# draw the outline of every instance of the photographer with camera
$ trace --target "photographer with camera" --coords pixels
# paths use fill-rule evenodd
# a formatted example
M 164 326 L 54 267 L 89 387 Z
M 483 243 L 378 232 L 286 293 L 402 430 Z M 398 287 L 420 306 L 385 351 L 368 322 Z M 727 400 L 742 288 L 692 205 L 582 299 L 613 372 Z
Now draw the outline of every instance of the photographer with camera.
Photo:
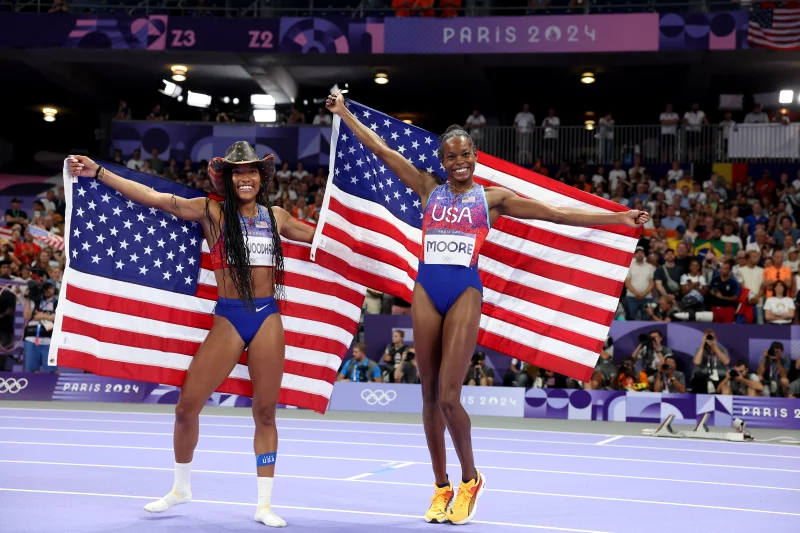
M 718 344 L 713 329 L 705 329 L 700 346 L 694 355 L 693 360 L 694 370 L 691 383 L 693 394 L 714 394 L 722 381 L 730 363 L 730 358 L 726 349 Z
M 672 356 L 667 356 L 665 361 L 657 371 L 653 385 L 654 392 L 681 393 L 686 392 L 686 385 L 684 373 L 677 370 L 677 366 L 676 359 Z
M 485 353 L 481 351 L 476 351 L 472 358 L 471 363 L 464 381 L 464 385 L 481 386 L 494 386 L 494 372 L 493 368 L 484 365 L 486 357 Z
M 757 374 L 751 372 L 746 360 L 740 359 L 735 362 L 733 370 L 726 373 L 724 378 L 717 388 L 717 394 L 729 395 L 758 396 L 764 388 Z
M 49 366 L 48 361 L 49 348 L 55 319 L 55 314 L 58 302 L 55 283 L 48 281 L 41 283 L 32 280 L 28 282 L 28 292 L 25 300 L 24 317 L 27 322 L 24 334 L 25 371 L 30 372 L 53 372 L 57 370 L 57 366 Z
M 404 343 L 404 332 L 401 330 L 395 330 L 392 335 L 392 342 L 386 348 L 384 352 L 382 364 L 380 365 L 383 382 L 395 382 L 394 375 L 400 368 L 406 352 L 408 348 Z
M 584 390 L 590 390 L 611 389 L 616 379 L 618 372 L 617 366 L 614 361 L 613 355 L 614 351 L 613 338 L 609 336 L 606 340 L 602 349 L 593 373 L 591 380 L 583 383 Z
M 639 335 L 639 343 L 631 355 L 634 361 L 641 361 L 641 368 L 647 375 L 650 378 L 655 375 L 657 371 L 663 364 L 666 357 L 673 356 L 673 352 L 669 348 L 662 345 L 663 338 L 661 332 L 657 330 L 653 330 L 648 334 L 643 334 Z
M 791 363 L 790 359 L 784 354 L 784 345 L 780 342 L 776 341 L 771 344 L 769 349 L 765 351 L 758 366 L 757 373 L 764 387 L 763 396 L 775 396 L 784 397 L 788 394 L 789 382 L 788 375 Z
M 395 370 L 394 375 L 394 383 L 404 383 L 419 384 L 420 381 L 415 351 L 414 347 L 410 346 L 403 355 L 401 363 Z
M 645 391 L 649 389 L 649 384 L 647 375 L 644 370 L 637 372 L 635 369 L 635 363 L 633 357 L 625 357 L 618 369 L 617 377 L 615 381 L 615 390 L 640 391 Z
M 366 358 L 366 345 L 362 343 L 356 343 L 353 347 L 353 353 L 352 358 L 345 362 L 337 376 L 337 381 L 368 382 L 372 382 L 381 381 L 381 372 L 379 366 L 373 361 Z

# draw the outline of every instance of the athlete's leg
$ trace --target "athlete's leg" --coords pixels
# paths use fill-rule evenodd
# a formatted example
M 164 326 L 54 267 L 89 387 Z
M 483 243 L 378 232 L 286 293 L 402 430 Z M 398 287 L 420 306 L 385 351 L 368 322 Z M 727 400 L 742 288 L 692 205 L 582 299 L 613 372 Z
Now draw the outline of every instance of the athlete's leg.
M 429 507 L 424 516 L 425 520 L 430 523 L 447 523 L 447 511 L 454 497 L 454 489 L 448 478 L 446 469 L 445 424 L 444 418 L 439 406 L 439 378 L 441 362 L 441 331 L 443 319 L 431 301 L 422 285 L 418 283 L 415 287 L 413 297 L 412 314 L 416 357 L 423 398 L 423 424 L 435 479 L 434 493 Z
M 190 362 L 175 410 L 174 440 L 175 466 L 175 482 L 172 490 L 168 495 L 161 499 L 146 505 L 145 509 L 151 512 L 161 512 L 179 503 L 185 503 L 191 499 L 189 476 L 194 450 L 198 442 L 199 430 L 199 414 L 209 397 L 221 384 L 230 373 L 241 356 L 244 344 L 232 324 L 225 318 L 215 316 L 212 328 Z
M 445 439 L 444 441 L 445 421 L 439 405 L 440 369 L 442 358 L 442 329 L 443 319 L 431 301 L 422 285 L 418 283 L 415 287 L 412 299 L 412 313 L 414 344 L 423 397 L 423 424 L 432 464 L 436 485 L 442 485 L 447 483 Z
M 264 321 L 248 349 L 248 364 L 251 381 L 253 385 L 253 405 L 252 410 L 255 423 L 254 450 L 257 460 L 258 505 L 255 520 L 273 527 L 282 527 L 287 524 L 271 510 L 271 498 L 278 444 L 278 436 L 275 420 L 276 410 L 284 367 L 285 345 L 284 334 L 280 314 L 275 312 Z
M 462 386 L 476 346 L 481 313 L 481 295 L 475 288 L 471 287 L 465 290 L 448 311 L 443 323 L 443 346 L 439 385 L 439 404 L 442 411 L 462 468 L 462 480 L 475 479 L 476 473 L 471 442 L 471 424 L 469 416 L 460 401 Z

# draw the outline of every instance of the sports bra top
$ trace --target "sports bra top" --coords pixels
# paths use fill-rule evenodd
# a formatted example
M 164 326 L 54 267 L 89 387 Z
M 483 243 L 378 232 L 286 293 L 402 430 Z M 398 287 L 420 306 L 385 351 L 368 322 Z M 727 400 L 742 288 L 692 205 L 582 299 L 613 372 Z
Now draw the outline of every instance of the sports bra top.
M 490 229 L 488 205 L 486 201 L 484 187 L 476 184 L 469 192 L 457 194 L 453 193 L 446 183 L 439 186 L 432 192 L 424 212 L 422 228 L 423 245 L 420 258 L 425 264 L 439 264 L 472 267 L 477 265 L 480 249 Z
M 266 207 L 258 204 L 258 213 L 256 217 L 251 219 L 239 213 L 239 220 L 242 227 L 242 232 L 248 254 L 250 266 L 260 266 L 275 267 L 275 258 L 273 240 L 273 230 L 269 213 Z M 229 266 L 225 255 L 224 236 L 222 232 L 210 251 L 212 270 L 218 270 Z

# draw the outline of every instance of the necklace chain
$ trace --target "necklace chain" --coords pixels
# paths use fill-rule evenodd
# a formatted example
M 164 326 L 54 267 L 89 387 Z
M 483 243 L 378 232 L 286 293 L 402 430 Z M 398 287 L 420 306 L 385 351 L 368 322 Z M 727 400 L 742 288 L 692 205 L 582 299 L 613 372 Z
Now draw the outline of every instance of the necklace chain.
M 240 210 L 240 215 L 250 219 L 256 218 L 258 215 L 258 205 L 256 204 L 254 208 L 254 213 L 251 215 L 250 215 L 243 213 Z
M 449 180 L 448 182 L 448 186 L 451 191 L 457 194 L 463 194 L 471 190 L 474 186 L 474 184 L 468 188 L 466 189 L 460 189 L 452 185 L 452 184 Z

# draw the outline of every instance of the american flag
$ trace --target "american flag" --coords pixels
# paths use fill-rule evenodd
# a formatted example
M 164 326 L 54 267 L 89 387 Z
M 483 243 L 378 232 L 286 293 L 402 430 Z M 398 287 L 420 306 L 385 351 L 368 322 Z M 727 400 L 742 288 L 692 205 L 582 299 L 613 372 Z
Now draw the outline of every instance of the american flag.
M 61 236 L 50 233 L 46 229 L 31 225 L 27 227 L 34 238 L 34 242 L 41 247 L 53 247 L 63 251 L 64 249 L 64 240 Z M 5 227 L 0 227 L 0 239 L 10 239 L 13 235 L 13 229 Z
M 769 49 L 790 50 L 800 49 L 800 9 L 770 9 L 754 8 L 750 11 L 748 29 L 748 42 L 753 45 Z
M 625 227 L 579 228 L 539 221 L 524 221 L 503 217 L 494 224 L 482 248 L 478 265 L 485 290 L 479 344 L 522 360 L 584 381 L 589 379 L 608 332 L 638 240 L 639 230 Z M 371 153 L 366 150 L 337 115 L 333 124 L 330 177 L 312 250 L 312 258 L 356 282 L 410 301 L 418 264 L 421 239 L 422 206 L 419 197 Z M 576 207 L 596 211 L 626 211 L 624 207 L 541 176 L 481 152 L 474 178 L 481 186 L 502 185 L 523 196 L 534 198 L 555 206 Z M 366 125 L 420 169 L 445 180 L 446 175 L 437 155 L 437 136 L 351 101 L 347 107 Z
M 189 364 L 212 324 L 217 291 L 201 224 L 183 221 L 170 214 L 137 204 L 95 179 L 81 179 L 74 183 L 65 166 L 67 261 L 50 352 L 51 363 L 85 370 L 101 375 L 181 386 Z M 283 240 L 286 299 L 281 311 L 286 343 L 286 359 L 279 403 L 325 412 L 338 369 L 356 331 L 366 289 L 309 260 L 310 245 Z M 203 192 L 164 179 L 103 162 L 110 171 L 163 192 L 190 198 L 206 196 Z M 236 367 L 217 391 L 252 396 L 245 352 Z
M 46 245 L 64 251 L 64 241 L 63 237 L 51 233 L 45 229 L 34 225 L 29 225 L 28 230 L 33 237 L 35 241 L 41 245 L 42 243 Z

